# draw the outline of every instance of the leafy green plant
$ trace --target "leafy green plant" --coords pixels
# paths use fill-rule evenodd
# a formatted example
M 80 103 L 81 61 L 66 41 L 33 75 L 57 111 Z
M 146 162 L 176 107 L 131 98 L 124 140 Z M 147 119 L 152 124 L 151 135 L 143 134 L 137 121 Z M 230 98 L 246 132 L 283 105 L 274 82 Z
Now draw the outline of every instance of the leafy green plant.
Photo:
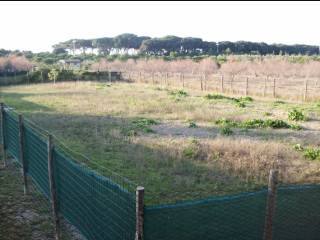
M 313 160 L 320 160 L 320 149 L 318 148 L 313 148 L 311 147 L 305 148 L 299 144 L 295 144 L 293 147 L 296 151 L 303 152 L 303 156 L 308 159 Z
M 254 100 L 252 98 L 247 96 L 248 97 L 243 97 L 237 98 L 229 97 L 218 94 L 208 94 L 204 96 L 205 99 L 210 100 L 224 99 L 232 101 L 237 106 L 242 108 L 246 107 L 246 104 L 244 103 L 251 102 Z
M 252 102 L 253 100 L 253 98 L 248 96 L 244 97 L 241 97 L 237 100 L 244 102 Z
M 264 121 L 260 119 L 254 119 L 250 120 L 247 120 L 241 123 L 239 123 L 239 127 L 246 128 L 260 128 L 264 127 Z
M 192 121 L 190 122 L 189 123 L 189 128 L 197 128 L 198 127 L 196 123 Z
M 144 118 L 141 118 L 133 121 L 132 122 L 135 126 L 137 128 L 140 130 L 144 131 L 142 132 L 150 133 L 154 132 L 149 126 L 158 124 L 158 122 L 156 120 Z
M 238 125 L 239 124 L 235 121 L 230 120 L 228 119 L 222 118 L 217 120 L 216 119 L 215 124 L 223 126 L 232 127 L 237 127 Z
M 246 104 L 244 102 L 238 101 L 240 102 L 236 102 L 235 104 L 237 107 L 244 108 L 246 107 Z
M 292 124 L 290 125 L 290 129 L 295 130 L 301 130 L 302 128 L 300 125 Z
M 292 121 L 302 121 L 306 120 L 306 118 L 304 114 L 302 113 L 303 112 L 296 109 L 294 109 L 288 113 L 288 119 Z
M 232 134 L 233 133 L 232 129 L 228 126 L 225 126 L 220 129 L 220 134 L 228 136 Z
M 291 126 L 289 124 L 282 120 L 276 120 L 278 119 L 274 120 L 269 119 L 265 121 L 264 124 L 265 127 L 269 127 L 278 129 L 281 128 L 290 128 Z
M 219 94 L 208 94 L 203 97 L 208 100 L 217 99 L 229 99 L 229 98 Z
M 170 91 L 169 94 L 175 97 L 184 97 L 188 96 L 187 92 L 183 90 L 177 90 L 173 91 Z
M 304 150 L 304 157 L 305 157 L 312 160 L 320 159 L 320 149 L 308 148 Z
M 298 151 L 302 151 L 305 149 L 300 145 L 302 144 L 296 144 L 293 146 L 294 150 Z
M 289 128 L 294 130 L 298 130 L 303 129 L 299 126 L 293 124 L 291 125 L 286 122 L 282 120 L 277 120 L 269 119 L 265 120 L 259 119 L 254 119 L 246 120 L 242 122 L 238 122 L 222 118 L 215 121 L 215 124 L 222 126 L 233 127 L 243 128 L 247 129 L 262 128 L 272 128 L 276 129 L 285 128 Z

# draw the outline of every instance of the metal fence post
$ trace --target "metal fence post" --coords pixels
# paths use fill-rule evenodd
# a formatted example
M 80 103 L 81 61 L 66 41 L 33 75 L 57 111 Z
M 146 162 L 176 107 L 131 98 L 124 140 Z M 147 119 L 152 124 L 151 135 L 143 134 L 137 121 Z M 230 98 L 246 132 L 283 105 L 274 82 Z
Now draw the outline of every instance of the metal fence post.
M 144 187 L 138 186 L 136 190 L 136 235 L 135 240 L 142 240 L 143 238 L 143 231 L 144 213 Z
M 51 135 L 49 135 L 48 138 L 47 146 L 48 154 L 48 171 L 49 183 L 50 189 L 51 203 L 53 214 L 55 229 L 55 239 L 58 240 L 60 239 L 60 222 L 58 214 L 57 202 L 56 193 L 56 188 L 54 174 L 53 155 L 53 150 L 54 148 Z
M 24 185 L 24 194 L 27 194 L 28 192 L 28 187 L 26 171 L 26 164 L 24 154 L 24 141 L 23 124 L 23 118 L 21 114 L 19 114 L 19 144 L 20 160 L 22 167 L 22 173 Z
M 5 138 L 5 131 L 4 114 L 4 103 L 1 103 L 0 106 L 1 123 L 2 139 L 2 145 L 3 161 L 3 166 L 6 167 L 7 165 L 6 147 Z
M 271 169 L 273 170 L 270 170 L 268 188 L 267 202 L 266 213 L 265 224 L 264 231 L 264 235 L 263 239 L 266 240 L 272 240 L 273 226 L 273 221 L 275 210 L 276 199 L 276 195 L 278 180 L 278 172 L 279 171 Z

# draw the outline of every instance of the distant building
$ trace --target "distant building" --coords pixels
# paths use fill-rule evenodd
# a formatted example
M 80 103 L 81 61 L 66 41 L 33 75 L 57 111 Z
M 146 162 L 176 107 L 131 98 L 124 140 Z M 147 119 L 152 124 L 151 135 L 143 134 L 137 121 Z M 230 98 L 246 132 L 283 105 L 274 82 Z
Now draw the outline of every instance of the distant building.
M 77 59 L 69 59 L 67 60 L 59 60 L 58 63 L 63 69 L 68 70 L 77 70 L 81 68 L 81 60 Z

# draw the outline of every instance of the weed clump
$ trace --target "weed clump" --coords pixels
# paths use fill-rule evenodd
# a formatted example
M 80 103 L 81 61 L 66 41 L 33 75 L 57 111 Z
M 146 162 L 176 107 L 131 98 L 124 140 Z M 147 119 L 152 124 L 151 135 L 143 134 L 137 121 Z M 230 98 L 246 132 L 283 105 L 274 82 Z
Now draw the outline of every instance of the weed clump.
M 220 94 L 208 94 L 203 97 L 208 100 L 219 99 L 229 99 L 229 98 L 224 96 Z
M 320 149 L 318 148 L 314 148 L 308 147 L 306 148 L 300 145 L 300 144 L 296 144 L 292 147 L 297 151 L 302 152 L 304 157 L 307 159 L 314 160 L 320 160 Z
M 228 126 L 225 126 L 220 129 L 220 134 L 228 136 L 232 134 L 233 133 L 232 129 Z
M 208 94 L 204 96 L 205 99 L 210 100 L 219 100 L 224 99 L 232 101 L 237 107 L 244 108 L 246 107 L 246 103 L 254 101 L 253 100 L 253 98 L 249 97 L 248 96 L 244 97 L 237 98 L 229 97 L 219 94 Z
M 192 121 L 190 122 L 189 123 L 189 128 L 197 128 L 198 127 L 196 123 Z
M 265 120 L 261 119 L 254 119 L 246 120 L 242 122 L 239 121 L 239 122 L 226 119 L 219 119 L 215 121 L 215 124 L 223 126 L 232 127 L 236 127 L 246 129 L 265 128 L 282 129 L 280 128 L 288 129 L 299 130 L 302 128 L 301 127 L 297 125 L 289 124 L 286 122 L 282 120 L 275 120 L 269 119 Z
M 303 112 L 296 109 L 294 109 L 288 113 L 288 119 L 292 121 L 302 121 L 306 120 L 306 118 L 304 114 L 302 113 Z
M 151 133 L 154 132 L 150 127 L 151 125 L 155 125 L 159 123 L 155 120 L 153 119 L 141 118 L 133 121 L 132 122 L 136 128 L 142 131 L 147 133 Z
M 188 95 L 186 91 L 182 90 L 176 90 L 172 91 L 169 91 L 169 94 L 175 97 L 187 97 Z

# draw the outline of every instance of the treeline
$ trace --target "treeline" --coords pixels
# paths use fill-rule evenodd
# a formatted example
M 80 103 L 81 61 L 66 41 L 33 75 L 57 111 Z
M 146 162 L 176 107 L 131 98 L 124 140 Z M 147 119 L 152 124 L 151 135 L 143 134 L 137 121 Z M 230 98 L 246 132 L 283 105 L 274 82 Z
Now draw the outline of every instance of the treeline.
M 299 55 L 315 55 L 319 54 L 319 46 L 306 45 L 300 44 L 293 45 L 277 44 L 269 44 L 262 42 L 253 42 L 243 41 L 231 42 L 229 41 L 213 42 L 204 41 L 200 38 L 189 37 L 185 38 L 174 36 L 167 36 L 160 38 L 153 38 L 145 36 L 138 36 L 134 34 L 126 33 L 113 37 L 108 37 L 93 39 L 74 39 L 59 43 L 53 46 L 53 52 L 58 54 L 74 52 L 74 50 L 79 51 L 85 54 L 97 50 L 98 54 L 105 55 L 109 55 L 110 53 L 127 54 L 131 49 L 142 55 L 167 56 L 191 56 L 202 55 L 241 54 L 264 55 L 270 54 L 279 55 Z

